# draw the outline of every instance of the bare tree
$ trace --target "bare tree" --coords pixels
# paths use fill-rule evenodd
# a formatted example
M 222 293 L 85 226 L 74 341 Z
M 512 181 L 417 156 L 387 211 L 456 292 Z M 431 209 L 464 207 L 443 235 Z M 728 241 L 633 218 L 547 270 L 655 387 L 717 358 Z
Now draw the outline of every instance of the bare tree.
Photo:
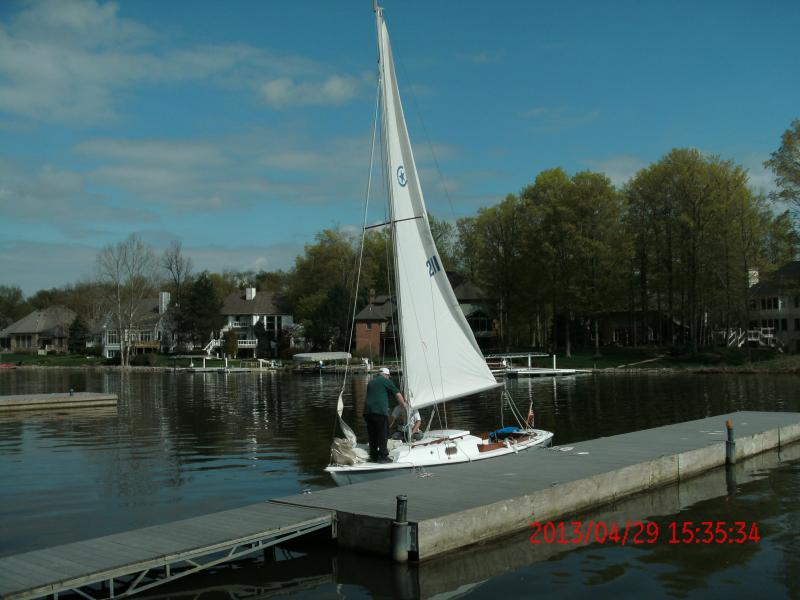
M 142 300 L 153 293 L 157 279 L 157 263 L 153 250 L 136 235 L 132 235 L 123 241 L 105 246 L 98 255 L 97 264 L 100 281 L 108 285 L 111 297 L 110 302 L 113 321 L 119 334 L 120 352 L 120 363 L 124 368 L 129 365 L 130 338 L 142 315 Z
M 183 292 L 183 288 L 191 276 L 192 266 L 191 258 L 185 256 L 182 252 L 182 245 L 180 241 L 175 240 L 164 252 L 161 258 L 161 266 L 168 273 L 169 279 L 173 287 L 173 292 L 175 296 L 174 301 L 179 302 Z

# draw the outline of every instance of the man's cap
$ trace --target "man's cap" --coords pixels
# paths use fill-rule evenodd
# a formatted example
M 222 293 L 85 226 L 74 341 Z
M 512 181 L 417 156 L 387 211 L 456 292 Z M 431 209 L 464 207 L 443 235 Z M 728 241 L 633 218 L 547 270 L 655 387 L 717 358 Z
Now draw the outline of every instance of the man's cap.
M 381 367 L 379 371 L 380 373 L 385 375 L 389 375 L 390 373 L 389 369 L 385 367 Z

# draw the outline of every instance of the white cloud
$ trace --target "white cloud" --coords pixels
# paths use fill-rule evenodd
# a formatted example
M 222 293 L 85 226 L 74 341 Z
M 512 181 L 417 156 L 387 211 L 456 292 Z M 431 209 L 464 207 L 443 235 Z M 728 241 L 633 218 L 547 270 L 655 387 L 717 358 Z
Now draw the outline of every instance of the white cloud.
M 747 170 L 750 186 L 754 191 L 759 193 L 768 194 L 776 190 L 775 179 L 774 173 L 763 166 L 763 163 L 770 157 L 767 155 L 747 154 L 742 162 L 742 166 Z
M 304 81 L 296 82 L 293 78 L 283 77 L 261 83 L 260 91 L 264 101 L 268 106 L 279 109 L 297 106 L 320 105 L 340 105 L 356 97 L 361 87 L 361 82 L 358 78 L 351 76 L 333 75 L 322 81 Z
M 84 244 L 56 244 L 18 240 L 0 241 L 0 264 L 4 265 L 0 273 L 0 285 L 15 285 L 20 287 L 26 295 L 30 295 L 41 289 L 55 287 L 89 278 L 93 275 L 95 262 L 98 249 Z
M 160 34 L 135 21 L 121 17 L 115 2 L 98 3 L 94 0 L 39 0 L 28 3 L 6 23 L 0 23 L 0 111 L 48 122 L 97 123 L 118 118 L 118 97 L 121 92 L 145 83 L 171 83 L 194 80 L 208 81 L 213 84 L 237 86 L 262 95 L 268 102 L 296 102 L 307 105 L 342 104 L 354 98 L 359 88 L 359 78 L 345 75 L 325 76 L 325 66 L 299 56 L 274 55 L 264 50 L 243 44 L 215 45 L 171 48 Z M 315 81 L 294 81 L 299 77 L 316 77 Z M 266 77 L 275 78 L 261 86 L 256 83 Z
M 77 172 L 46 165 L 36 170 L 28 169 L 21 164 L 0 160 L 0 205 L 4 219 L 25 224 L 50 225 L 73 237 L 85 235 L 94 225 L 121 221 L 150 222 L 158 220 L 158 214 L 147 209 L 113 206 L 106 198 L 88 190 L 84 176 Z
M 648 165 L 645 161 L 637 157 L 630 155 L 618 155 L 601 160 L 585 160 L 584 163 L 593 170 L 606 174 L 615 186 L 619 187 L 623 185 L 641 169 Z

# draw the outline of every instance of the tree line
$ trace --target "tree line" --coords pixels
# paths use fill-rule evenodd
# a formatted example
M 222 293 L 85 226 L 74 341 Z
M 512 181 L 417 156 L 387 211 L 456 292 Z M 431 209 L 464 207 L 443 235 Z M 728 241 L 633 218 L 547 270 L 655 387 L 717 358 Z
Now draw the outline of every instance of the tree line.
M 487 308 L 495 316 L 502 348 L 537 347 L 570 354 L 574 344 L 599 350 L 601 318 L 612 313 L 626 316 L 630 333 L 629 345 L 683 343 L 695 349 L 709 342 L 712 331 L 748 325 L 751 276 L 756 270 L 763 275 L 796 257 L 799 241 L 791 210 L 776 212 L 776 200 L 800 210 L 800 119 L 783 136 L 781 146 L 765 164 L 776 173 L 777 191 L 769 198 L 749 188 L 746 170 L 730 161 L 691 149 L 676 149 L 640 171 L 618 190 L 604 173 L 584 171 L 570 175 L 559 167 L 540 172 L 531 184 L 473 215 L 452 222 L 428 217 L 444 266 L 475 282 L 487 295 Z M 387 230 L 371 230 L 363 237 L 328 228 L 315 236 L 289 270 L 196 272 L 178 242 L 159 255 L 135 236 L 100 250 L 95 280 L 38 292 L 26 300 L 18 287 L 0 285 L 0 328 L 34 310 L 54 304 L 65 304 L 91 323 L 110 313 L 119 330 L 134 326 L 140 301 L 160 289 L 171 292 L 170 321 L 180 342 L 203 346 L 224 321 L 219 309 L 226 294 L 251 286 L 272 294 L 280 312 L 293 315 L 312 348 L 322 350 L 346 348 L 352 335 L 351 318 L 375 294 L 388 294 L 392 288 L 391 241 Z

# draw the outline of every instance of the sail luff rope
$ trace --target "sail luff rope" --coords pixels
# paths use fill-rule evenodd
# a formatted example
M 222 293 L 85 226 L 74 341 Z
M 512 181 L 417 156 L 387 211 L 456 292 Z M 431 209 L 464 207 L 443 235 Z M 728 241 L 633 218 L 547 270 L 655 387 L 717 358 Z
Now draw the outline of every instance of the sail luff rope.
M 401 292 L 397 280 L 399 273 L 399 258 L 397 233 L 397 225 L 394 219 L 394 196 L 388 160 L 385 162 L 386 172 L 386 178 L 389 195 L 389 201 L 392 208 L 392 224 L 393 256 L 395 279 L 395 289 L 397 300 L 398 321 L 402 322 L 402 311 Z M 387 158 L 390 159 L 388 141 L 388 129 L 387 125 L 389 117 L 386 110 L 387 106 L 386 100 L 388 93 L 385 77 L 387 69 L 386 57 L 383 53 L 384 40 L 383 33 L 385 26 L 383 18 L 383 11 L 381 7 L 377 7 L 378 24 L 379 54 L 381 65 L 382 76 L 384 137 L 387 144 Z M 408 379 L 406 372 L 406 342 L 405 337 L 401 335 L 400 342 L 400 366 L 401 370 L 400 389 L 407 400 L 409 396 L 407 386 Z M 395 344 L 396 342 L 396 331 L 395 333 Z

